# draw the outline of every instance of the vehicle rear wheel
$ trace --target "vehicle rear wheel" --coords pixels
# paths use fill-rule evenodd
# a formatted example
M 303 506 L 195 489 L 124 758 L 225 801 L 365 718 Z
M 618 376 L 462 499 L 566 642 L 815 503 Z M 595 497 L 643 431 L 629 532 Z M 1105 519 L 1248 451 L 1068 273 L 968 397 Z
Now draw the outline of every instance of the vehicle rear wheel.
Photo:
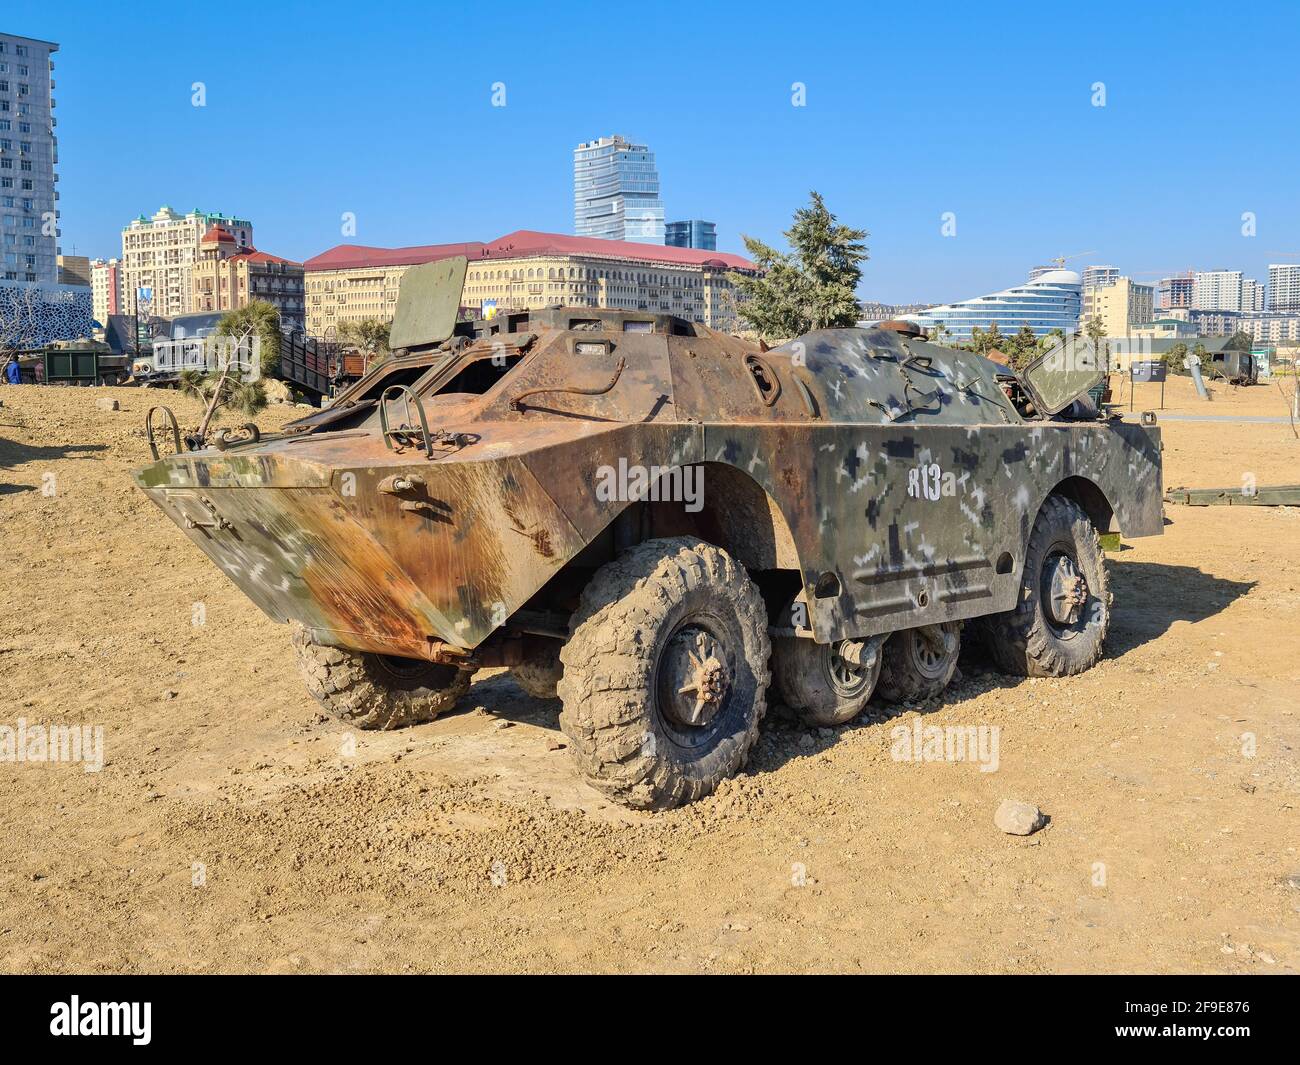
M 541 641 L 524 662 L 510 667 L 511 676 L 523 691 L 534 698 L 552 700 L 558 698 L 557 687 L 563 672 L 563 664 L 560 658 L 562 644 L 558 639 Z
M 881 673 L 876 690 L 885 701 L 900 702 L 928 699 L 938 694 L 950 683 L 956 670 L 960 651 L 961 622 L 946 622 L 894 632 L 884 645 Z
M 306 628 L 295 624 L 292 640 L 308 690 L 332 716 L 364 730 L 387 730 L 430 721 L 449 708 L 468 690 L 473 671 L 431 662 L 350 650 L 316 643 Z
M 703 797 L 745 764 L 765 711 L 770 645 L 764 600 L 744 569 L 723 550 L 686 536 L 643 542 L 600 569 L 589 582 L 571 624 L 572 635 L 561 652 L 564 670 L 558 689 L 564 704 L 559 723 L 570 741 L 580 771 L 591 785 L 619 803 L 642 809 L 670 808 Z
M 826 727 L 841 725 L 849 721 L 864 709 L 872 695 L 880 674 L 882 657 L 879 639 L 862 641 L 848 640 L 819 644 L 810 639 L 794 637 L 777 637 L 773 642 L 773 669 L 777 690 L 786 704 L 797 712 L 808 724 Z
M 983 619 L 989 651 L 999 670 L 1023 676 L 1063 676 L 1082 672 L 1098 662 L 1109 626 L 1111 597 L 1099 535 L 1085 511 L 1071 499 L 1054 495 L 1047 498 L 1035 521 L 1027 549 L 1017 608 Z

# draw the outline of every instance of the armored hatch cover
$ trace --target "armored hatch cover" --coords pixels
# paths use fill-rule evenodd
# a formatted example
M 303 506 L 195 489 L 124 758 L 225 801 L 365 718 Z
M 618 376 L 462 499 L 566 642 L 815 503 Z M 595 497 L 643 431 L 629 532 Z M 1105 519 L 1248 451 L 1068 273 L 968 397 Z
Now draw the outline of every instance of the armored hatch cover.
M 1017 378 L 1032 400 L 1037 411 L 1044 416 L 1051 416 L 1060 412 L 1102 382 L 1105 377 L 1104 360 L 1099 357 L 1096 342 L 1087 338 L 1075 337 L 1054 346 L 1019 372 Z

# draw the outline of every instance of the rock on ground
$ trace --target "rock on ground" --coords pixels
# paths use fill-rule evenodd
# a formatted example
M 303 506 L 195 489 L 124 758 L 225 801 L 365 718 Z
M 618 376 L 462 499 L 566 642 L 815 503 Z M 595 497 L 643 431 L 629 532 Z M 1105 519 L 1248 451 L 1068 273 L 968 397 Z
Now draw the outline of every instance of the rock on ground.
M 1042 812 L 1035 805 L 1008 799 L 1002 802 L 995 813 L 994 822 L 997 828 L 1008 834 L 1027 836 L 1038 830 L 1047 822 Z

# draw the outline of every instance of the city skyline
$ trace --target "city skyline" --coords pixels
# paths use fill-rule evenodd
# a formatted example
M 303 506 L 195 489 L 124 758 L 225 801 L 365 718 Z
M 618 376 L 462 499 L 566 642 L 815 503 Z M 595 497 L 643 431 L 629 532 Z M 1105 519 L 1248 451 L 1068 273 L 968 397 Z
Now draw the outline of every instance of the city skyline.
M 1127 27 L 1124 36 L 1080 24 L 1069 52 L 1052 52 L 1060 23 L 1045 17 L 998 28 L 1000 54 L 1025 56 L 1024 64 L 985 62 L 981 49 L 994 43 L 975 12 L 898 14 L 887 33 L 952 41 L 951 48 L 922 50 L 928 76 L 917 78 L 915 49 L 879 49 L 872 64 L 825 64 L 786 54 L 792 20 L 759 14 L 741 24 L 713 12 L 674 7 L 715 45 L 712 63 L 725 78 L 668 80 L 649 94 L 637 69 L 602 69 L 600 92 L 571 93 L 571 37 L 539 22 L 529 63 L 434 48 L 446 23 L 417 5 L 402 4 L 385 20 L 343 17 L 341 4 L 259 11 L 259 31 L 232 55 L 197 47 L 141 52 L 138 24 L 166 24 L 164 5 L 139 4 L 131 22 L 76 17 L 92 6 L 72 0 L 58 11 L 21 0 L 7 5 L 4 31 L 57 42 L 62 253 L 112 258 L 130 219 L 163 203 L 235 212 L 258 220 L 261 243 L 299 262 L 341 243 L 388 246 L 459 241 L 518 228 L 563 232 L 572 226 L 572 147 L 596 134 L 619 132 L 654 149 L 672 218 L 710 218 L 724 235 L 720 250 L 743 254 L 742 233 L 779 245 L 793 213 L 816 187 L 841 219 L 871 232 L 860 296 L 884 302 L 950 301 L 1020 283 L 1030 267 L 1062 254 L 1073 269 L 1106 262 L 1145 282 L 1182 271 L 1227 268 L 1264 282 L 1270 263 L 1300 261 L 1300 229 L 1300 208 L 1282 175 L 1294 169 L 1300 150 L 1284 136 L 1283 100 L 1295 98 L 1300 79 L 1285 63 L 1245 65 L 1228 82 L 1189 75 L 1218 53 L 1204 17 L 1218 8 L 1190 4 L 1179 19 L 1103 5 Z M 1276 39 L 1300 22 L 1291 8 L 1271 5 L 1233 19 L 1241 34 L 1266 19 Z M 886 24 L 845 7 L 837 40 L 878 38 Z M 1225 160 L 1242 160 L 1230 173 L 1199 163 L 1207 123 Z M 988 115 L 1014 115 L 1018 141 L 989 141 Z M 357 70 L 384 75 L 383 99 L 357 89 Z M 425 74 L 431 49 L 440 56 L 439 92 L 431 92 Z M 575 15 L 616 31 L 599 8 L 576 4 Z M 306 16 L 313 17 L 310 49 L 299 48 Z

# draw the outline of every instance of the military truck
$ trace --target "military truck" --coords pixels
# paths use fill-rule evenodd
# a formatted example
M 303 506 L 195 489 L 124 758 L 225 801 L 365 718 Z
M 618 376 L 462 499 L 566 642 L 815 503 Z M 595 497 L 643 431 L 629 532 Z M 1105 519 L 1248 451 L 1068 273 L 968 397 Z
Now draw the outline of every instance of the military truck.
M 666 313 L 565 307 L 502 313 L 489 320 L 456 321 L 466 264 L 462 258 L 413 267 L 403 280 L 391 340 L 395 352 L 340 395 L 333 405 L 268 436 L 220 437 L 210 448 L 164 456 L 134 474 L 143 491 L 272 619 L 289 623 L 308 688 L 332 714 L 359 727 L 386 729 L 428 721 L 457 702 L 480 667 L 508 666 L 525 692 L 562 700 L 560 720 L 581 774 L 609 797 L 637 808 L 667 808 L 702 797 L 745 764 L 772 694 L 818 725 L 850 721 L 873 697 L 901 702 L 934 697 L 954 676 L 965 624 L 977 629 L 999 668 L 1015 675 L 1059 676 L 1087 669 L 1100 657 L 1112 611 L 1101 537 L 1159 535 L 1163 525 L 1159 427 L 1102 416 L 1087 397 L 1102 371 L 1062 351 L 1018 374 L 975 355 L 930 344 L 915 327 L 819 330 L 770 350 Z

